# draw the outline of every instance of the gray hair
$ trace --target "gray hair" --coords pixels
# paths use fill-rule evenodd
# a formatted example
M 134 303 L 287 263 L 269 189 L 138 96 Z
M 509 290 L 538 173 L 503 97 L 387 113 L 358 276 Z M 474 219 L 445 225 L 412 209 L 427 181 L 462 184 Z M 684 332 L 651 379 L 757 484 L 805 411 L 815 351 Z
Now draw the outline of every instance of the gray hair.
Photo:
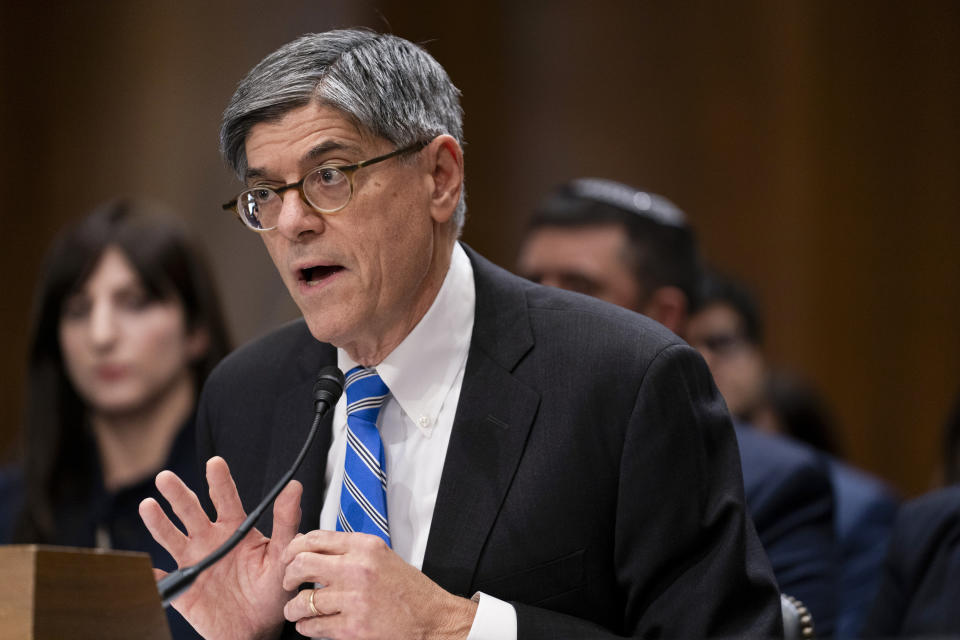
M 247 167 L 245 148 L 246 138 L 254 124 L 277 120 L 290 111 L 317 101 L 337 109 L 353 120 L 360 130 L 388 140 L 399 147 L 448 133 L 463 147 L 462 114 L 459 90 L 453 85 L 443 67 L 422 48 L 404 39 L 363 29 L 351 29 L 304 35 L 273 52 L 252 69 L 240 83 L 224 113 L 220 133 L 221 155 L 242 180 Z M 462 228 L 466 212 L 465 191 L 463 185 L 454 217 L 456 228 Z

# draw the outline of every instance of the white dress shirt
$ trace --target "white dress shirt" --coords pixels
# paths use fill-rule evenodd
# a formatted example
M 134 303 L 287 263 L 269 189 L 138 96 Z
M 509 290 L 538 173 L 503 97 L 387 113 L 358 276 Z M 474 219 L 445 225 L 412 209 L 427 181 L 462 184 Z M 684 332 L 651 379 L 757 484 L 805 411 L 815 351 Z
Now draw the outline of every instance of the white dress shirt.
M 386 462 L 388 518 L 392 549 L 419 570 L 422 566 L 445 458 L 460 394 L 474 321 L 475 295 L 473 269 L 461 245 L 455 244 L 451 264 L 436 298 L 422 319 L 404 340 L 375 369 L 392 393 L 378 416 L 378 427 L 384 447 Z M 319 523 L 321 529 L 335 530 L 343 477 L 346 442 L 346 397 L 345 393 L 335 406 L 325 477 L 326 490 Z M 479 606 L 467 640 L 508 640 L 516 638 L 516 613 L 510 604 L 484 594 L 479 594 Z M 338 365 L 345 373 L 357 365 L 342 349 L 338 349 Z

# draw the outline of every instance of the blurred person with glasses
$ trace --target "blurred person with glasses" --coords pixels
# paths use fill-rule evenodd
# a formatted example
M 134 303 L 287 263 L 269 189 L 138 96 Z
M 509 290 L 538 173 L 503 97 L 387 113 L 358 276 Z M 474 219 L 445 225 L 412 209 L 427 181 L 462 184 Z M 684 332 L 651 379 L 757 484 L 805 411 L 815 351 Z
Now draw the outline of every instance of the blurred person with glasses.
M 838 638 L 860 637 L 869 609 L 880 585 L 882 563 L 900 501 L 895 492 L 878 478 L 843 461 L 836 428 L 818 389 L 785 367 L 769 367 L 763 348 L 763 324 L 760 312 L 746 285 L 711 269 L 704 276 L 697 305 L 690 318 L 687 335 L 690 344 L 702 353 L 732 414 L 744 424 L 769 433 L 786 436 L 821 450 L 829 471 L 835 506 L 834 530 L 838 545 L 837 621 L 834 636 Z
M 694 351 L 648 320 L 588 299 L 530 283 L 503 271 L 457 240 L 465 220 L 462 114 L 458 91 L 440 65 L 423 49 L 401 38 L 360 29 L 304 35 L 267 56 L 243 79 L 226 110 L 221 130 L 221 152 L 246 186 L 226 207 L 259 235 L 304 318 L 239 349 L 212 374 L 204 390 L 199 413 L 199 456 L 207 462 L 208 491 L 193 496 L 171 472 L 158 475 L 157 484 L 187 528 L 182 534 L 151 499 L 140 507 L 146 525 L 180 565 L 191 564 L 220 544 L 289 465 L 313 416 L 312 389 L 317 371 L 333 363 L 348 374 L 345 395 L 323 424 L 319 443 L 255 531 L 173 603 L 206 638 L 298 637 L 357 638 L 606 638 L 651 635 L 683 637 L 776 635 L 782 629 L 777 588 L 745 510 L 734 435 L 706 367 Z M 353 474 L 375 479 L 361 488 Z M 357 418 L 357 406 L 374 411 Z

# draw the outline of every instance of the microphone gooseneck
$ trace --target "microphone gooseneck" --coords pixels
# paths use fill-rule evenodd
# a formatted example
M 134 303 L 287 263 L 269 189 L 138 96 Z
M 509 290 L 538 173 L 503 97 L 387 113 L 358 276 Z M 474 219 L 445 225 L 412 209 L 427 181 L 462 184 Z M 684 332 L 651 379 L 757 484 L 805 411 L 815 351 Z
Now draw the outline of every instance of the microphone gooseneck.
M 163 578 L 157 583 L 163 606 L 167 607 L 174 599 L 188 589 L 200 574 L 227 554 L 253 527 L 255 523 L 291 479 L 303 461 L 318 432 L 321 419 L 336 403 L 343 393 L 344 381 L 343 373 L 335 366 L 328 366 L 321 369 L 313 388 L 313 394 L 315 415 L 306 440 L 291 468 L 287 471 L 253 511 L 246 518 L 228 540 L 196 564 L 176 570 Z

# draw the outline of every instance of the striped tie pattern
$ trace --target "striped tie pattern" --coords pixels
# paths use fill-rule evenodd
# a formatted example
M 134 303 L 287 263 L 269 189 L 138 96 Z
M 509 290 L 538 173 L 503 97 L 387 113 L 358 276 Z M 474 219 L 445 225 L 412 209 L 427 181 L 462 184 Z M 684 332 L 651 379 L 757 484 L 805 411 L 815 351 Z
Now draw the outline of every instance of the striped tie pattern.
M 345 380 L 345 391 L 347 399 L 347 442 L 345 460 L 344 478 L 336 527 L 338 531 L 367 533 L 379 536 L 390 546 L 390 538 L 387 514 L 385 460 L 383 444 L 376 426 L 377 417 L 390 392 L 375 370 L 358 366 L 350 370 Z

